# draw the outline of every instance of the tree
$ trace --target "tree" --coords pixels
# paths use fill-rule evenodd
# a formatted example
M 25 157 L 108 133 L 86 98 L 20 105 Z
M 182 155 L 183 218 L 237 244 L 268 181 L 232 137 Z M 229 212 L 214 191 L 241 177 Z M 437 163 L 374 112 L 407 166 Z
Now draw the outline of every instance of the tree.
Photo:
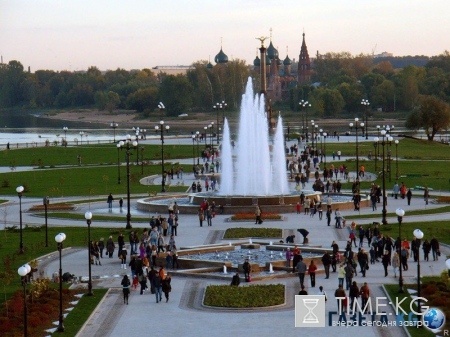
M 315 110 L 319 112 L 323 117 L 337 117 L 339 112 L 341 111 L 345 104 L 343 97 L 337 89 L 327 89 L 319 88 L 314 90 L 311 97 L 311 103 Z
M 158 102 L 159 92 L 157 87 L 147 87 L 149 88 L 140 89 L 133 93 L 128 96 L 126 102 L 126 107 L 129 109 L 133 109 L 139 112 L 142 112 L 147 109 L 152 110 L 156 109 Z
M 450 126 L 450 106 L 445 102 L 434 96 L 420 96 L 420 103 L 419 107 L 410 113 L 405 124 L 406 127 L 412 129 L 424 128 L 428 138 L 431 142 L 438 131 L 448 129 Z
M 186 76 L 186 75 L 179 74 L 177 75 L 169 75 L 165 76 L 163 81 L 160 87 L 160 97 L 161 101 L 165 103 L 166 111 L 168 116 L 176 116 L 186 111 L 187 108 L 191 106 L 192 102 L 192 95 L 193 89 Z

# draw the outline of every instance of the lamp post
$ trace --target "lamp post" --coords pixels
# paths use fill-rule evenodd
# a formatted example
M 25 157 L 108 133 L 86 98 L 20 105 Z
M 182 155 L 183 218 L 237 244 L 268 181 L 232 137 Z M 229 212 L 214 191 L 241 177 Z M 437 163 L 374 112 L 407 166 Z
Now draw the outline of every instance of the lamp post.
M 382 222 L 383 224 L 387 224 L 386 211 L 387 202 L 386 189 L 386 178 L 385 157 L 385 146 L 393 139 L 387 133 L 388 131 L 389 133 L 390 129 L 388 126 L 385 130 L 381 130 L 382 141 L 381 143 L 383 151 L 382 152 L 382 166 L 383 178 L 382 182 L 383 188 L 383 203 L 382 218 Z M 379 141 L 379 137 L 375 137 L 375 142 Z
M 315 125 L 314 120 L 311 120 L 311 139 L 312 145 L 311 143 L 312 149 L 314 149 L 314 135 Z
M 208 126 L 206 126 L 204 127 L 204 131 L 205 147 L 205 151 L 207 147 L 207 134 Z
M 195 142 L 196 136 L 193 132 L 192 134 L 192 143 L 193 159 L 193 167 L 195 167 Z
M 220 105 L 220 109 L 222 112 L 222 128 L 224 125 L 224 110 L 226 109 L 227 105 L 227 104 L 223 99 Z M 217 125 L 218 129 L 217 145 L 218 143 L 219 145 L 220 137 L 220 133 L 219 131 L 222 130 L 218 127 L 220 126 L 219 121 Z
M 400 262 L 399 267 L 399 288 L 398 292 L 401 293 L 403 293 L 403 285 L 402 270 L 401 255 L 402 251 L 401 246 L 401 240 L 402 236 L 401 227 L 403 217 L 405 213 L 406 212 L 402 209 L 397 209 L 396 212 L 399 225 L 399 238 L 400 242 L 399 253 L 399 258 Z
M 380 151 L 379 150 L 379 143 L 377 143 L 376 150 L 376 155 L 375 159 L 376 157 L 375 164 L 375 170 L 377 170 L 377 159 L 379 156 Z M 377 130 L 377 136 L 379 139 L 380 135 L 380 125 L 378 125 L 376 126 Z
M 60 233 L 55 236 L 55 241 L 56 241 L 58 245 L 59 257 L 59 290 L 60 302 L 59 323 L 57 330 L 59 332 L 63 332 L 65 331 L 64 324 L 64 320 L 62 304 L 62 256 L 63 242 L 66 238 L 66 236 L 64 233 Z
M 200 138 L 199 140 L 200 134 L 200 132 L 198 131 L 196 131 L 196 135 L 197 149 L 197 165 L 199 165 L 199 156 L 200 158 L 199 144 Z
M 364 123 L 359 121 L 359 118 L 355 118 L 355 123 L 349 123 L 350 129 L 350 131 L 353 127 L 354 126 L 355 127 L 356 137 L 356 176 L 358 179 L 359 175 L 359 150 L 358 133 L 358 129 L 361 128 L 364 135 Z
M 164 121 L 162 120 L 161 119 L 160 124 L 155 126 L 155 132 L 160 132 L 161 138 L 160 136 L 161 142 L 161 154 L 162 162 L 161 166 L 162 176 L 162 183 L 161 192 L 166 192 L 165 188 L 165 184 L 166 174 L 164 168 L 164 131 L 168 132 L 171 126 L 167 125 L 164 126 Z
M 64 126 L 66 127 L 63 127 L 63 130 L 65 134 L 64 141 L 65 139 L 66 147 L 67 145 L 67 135 L 68 127 Z
M 82 145 L 82 140 L 84 133 L 83 131 L 80 131 L 79 134 L 81 138 L 81 143 Z
M 216 112 L 217 128 L 219 127 L 219 109 L 221 109 L 221 105 L 220 103 L 216 103 L 213 107 L 213 108 Z M 218 132 L 217 133 L 217 144 L 219 143 Z
M 418 312 L 421 313 L 421 301 L 420 303 L 421 291 L 420 272 L 420 249 L 417 249 L 417 273 L 418 293 L 417 291 L 418 297 L 417 301 L 418 305 Z M 420 246 L 420 240 L 423 238 L 424 234 L 420 229 L 415 229 L 413 233 L 413 234 L 419 242 L 419 248 Z
M 214 153 L 214 146 L 213 142 L 214 134 L 214 121 L 213 121 L 209 124 L 210 132 L 210 144 L 212 153 Z
M 319 128 L 318 124 L 315 124 L 314 127 L 315 131 L 314 136 L 316 144 L 316 151 L 318 147 L 318 126 Z M 316 153 L 317 155 L 317 150 Z
M 92 218 L 92 214 L 89 210 L 85 213 L 85 217 L 88 227 L 88 274 L 89 272 L 88 279 L 88 291 L 87 296 L 91 296 L 93 295 L 92 288 L 92 284 L 91 265 L 91 246 L 90 231 L 90 227 Z
M 322 163 L 323 153 L 323 129 L 319 129 L 320 146 L 320 163 Z
M 326 167 L 326 140 L 327 134 L 325 131 L 323 134 L 324 139 L 323 137 L 324 140 L 323 141 L 324 149 L 323 154 L 324 152 L 324 163 Z
M 130 200 L 130 157 L 131 153 L 130 151 L 132 147 L 136 148 L 138 144 L 135 140 L 132 144 L 131 141 L 131 136 L 128 134 L 126 137 L 126 154 L 127 176 L 127 213 L 126 217 L 127 221 L 126 227 L 127 229 L 131 229 L 132 227 L 131 222 L 131 218 L 130 207 L 131 209 Z
M 20 224 L 20 237 L 19 254 L 23 254 L 24 253 L 23 244 L 22 222 L 22 214 L 21 201 L 24 188 L 23 186 L 18 186 L 16 189 L 19 199 L 19 206 Z
M 367 141 L 368 137 L 368 117 L 367 112 L 368 108 L 370 105 L 369 101 L 366 99 L 362 99 L 361 104 L 363 106 L 364 110 L 365 123 L 366 127 L 365 132 L 365 138 Z
M 399 140 L 395 140 L 396 153 L 396 180 L 400 179 L 399 178 L 398 161 L 398 148 Z
M 160 120 L 163 120 L 163 112 L 165 108 L 164 104 L 161 101 L 158 105 L 158 107 L 160 111 Z
M 109 124 L 111 125 L 110 126 L 113 130 L 114 137 L 113 139 L 114 144 L 115 142 L 115 131 L 118 126 L 118 123 L 113 122 Z
M 143 170 L 144 172 L 144 155 L 143 157 L 144 151 L 145 149 L 143 145 L 141 147 L 141 175 L 145 174 L 144 173 Z
M 118 157 L 117 163 L 118 171 L 118 184 L 121 184 L 120 169 L 120 149 L 121 151 L 123 144 L 124 146 L 124 142 L 122 141 L 121 141 L 117 143 Z
M 48 217 L 48 213 L 47 213 L 49 201 L 49 197 L 47 196 L 46 195 L 43 199 L 43 203 L 45 212 L 45 231 L 46 243 L 45 247 L 48 247 L 48 221 L 47 223 Z
M 24 337 L 28 337 L 27 330 L 27 302 L 26 298 L 27 294 L 26 290 L 26 286 L 28 282 L 29 275 L 31 271 L 31 267 L 27 264 L 25 264 L 18 269 L 18 273 L 21 278 L 21 282 L 23 287 L 24 307 Z

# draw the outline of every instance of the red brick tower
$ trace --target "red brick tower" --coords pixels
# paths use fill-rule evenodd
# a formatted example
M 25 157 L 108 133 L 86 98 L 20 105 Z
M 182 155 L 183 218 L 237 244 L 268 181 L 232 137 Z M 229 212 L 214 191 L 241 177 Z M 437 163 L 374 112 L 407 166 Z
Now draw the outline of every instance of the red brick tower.
M 303 33 L 303 39 L 300 53 L 298 63 L 298 86 L 300 86 L 306 83 L 310 83 L 311 69 L 311 63 L 305 41 L 305 33 Z

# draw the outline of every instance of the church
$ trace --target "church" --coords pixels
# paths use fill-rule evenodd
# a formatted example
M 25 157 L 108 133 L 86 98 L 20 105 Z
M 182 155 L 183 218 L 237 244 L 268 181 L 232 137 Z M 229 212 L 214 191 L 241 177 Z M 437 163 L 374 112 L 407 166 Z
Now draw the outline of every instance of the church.
M 266 51 L 266 70 L 267 98 L 274 102 L 282 100 L 288 100 L 290 89 L 310 83 L 311 71 L 311 62 L 305 40 L 305 33 L 302 33 L 303 38 L 297 63 L 292 61 L 287 53 L 283 61 L 279 58 L 279 51 L 273 46 L 272 37 Z M 224 66 L 228 61 L 228 57 L 221 48 L 214 60 L 216 64 Z M 253 70 L 260 74 L 261 61 L 258 54 L 253 62 Z M 212 64 L 208 63 L 207 68 L 213 68 Z

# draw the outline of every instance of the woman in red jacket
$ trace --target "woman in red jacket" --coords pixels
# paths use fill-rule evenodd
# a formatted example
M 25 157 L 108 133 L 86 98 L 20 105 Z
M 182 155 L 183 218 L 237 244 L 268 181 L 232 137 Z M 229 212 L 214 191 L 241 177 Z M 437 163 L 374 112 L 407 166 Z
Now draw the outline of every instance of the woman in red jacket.
M 315 271 L 317 270 L 317 266 L 315 265 L 314 260 L 311 260 L 311 262 L 308 268 L 308 271 L 310 276 L 311 282 L 311 286 L 314 287 L 315 287 Z

